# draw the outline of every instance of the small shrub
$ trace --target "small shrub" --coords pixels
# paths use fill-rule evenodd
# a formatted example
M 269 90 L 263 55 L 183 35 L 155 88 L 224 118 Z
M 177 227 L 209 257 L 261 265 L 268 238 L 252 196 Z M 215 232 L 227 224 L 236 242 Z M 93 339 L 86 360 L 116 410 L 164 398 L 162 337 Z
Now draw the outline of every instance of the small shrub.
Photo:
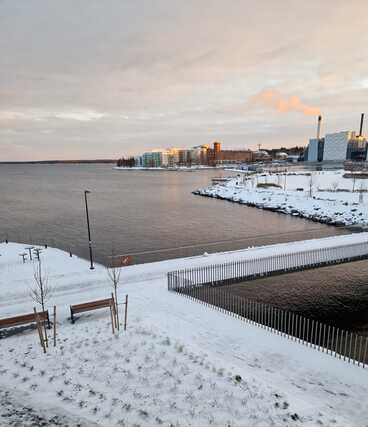
M 163 346 L 164 345 L 170 346 L 171 344 L 170 338 L 168 337 L 166 337 L 162 342 Z
M 295 413 L 291 415 L 291 418 L 295 421 L 299 420 L 300 418 L 298 414 L 296 413 Z
M 179 343 L 176 347 L 176 351 L 179 353 L 182 353 L 184 349 L 184 346 L 183 345 L 179 345 Z
M 149 415 L 147 411 L 143 410 L 139 410 L 139 415 L 144 418 L 148 418 Z

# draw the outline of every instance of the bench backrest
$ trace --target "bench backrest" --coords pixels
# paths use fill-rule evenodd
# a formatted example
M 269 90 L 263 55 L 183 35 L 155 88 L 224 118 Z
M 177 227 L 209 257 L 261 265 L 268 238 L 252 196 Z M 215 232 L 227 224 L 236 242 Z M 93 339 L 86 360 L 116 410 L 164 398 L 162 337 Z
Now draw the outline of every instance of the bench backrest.
M 4 328 L 26 324 L 36 322 L 36 318 L 35 313 L 31 313 L 29 314 L 21 315 L 13 317 L 8 318 L 0 319 L 0 328 Z M 45 312 L 38 312 L 39 319 L 42 321 L 48 321 L 49 317 L 48 315 L 48 311 L 43 311 Z
M 107 298 L 109 299 L 98 300 L 70 306 L 72 312 L 75 313 L 92 310 L 100 308 L 109 307 L 110 307 L 113 301 L 112 298 Z

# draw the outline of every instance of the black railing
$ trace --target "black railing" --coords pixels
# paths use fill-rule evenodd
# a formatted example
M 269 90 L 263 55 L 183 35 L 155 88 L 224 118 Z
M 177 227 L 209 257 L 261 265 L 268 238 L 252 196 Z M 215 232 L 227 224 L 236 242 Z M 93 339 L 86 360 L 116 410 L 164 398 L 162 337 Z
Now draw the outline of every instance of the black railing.
M 311 319 L 296 313 L 280 309 L 267 304 L 244 298 L 226 291 L 226 287 L 202 286 L 189 285 L 183 286 L 175 291 L 182 295 L 228 314 L 277 334 L 345 361 L 366 368 L 368 361 L 368 337 L 364 337 L 353 332 L 323 323 L 315 319 Z
M 190 284 L 194 286 L 208 285 L 217 286 L 236 283 L 260 277 L 271 275 L 281 274 L 292 271 L 297 271 L 320 267 L 326 265 L 339 264 L 368 258 L 368 242 L 360 242 L 360 243 L 308 250 L 303 250 L 291 253 L 277 254 L 259 257 L 249 257 L 245 259 L 219 264 L 210 265 L 187 269 L 180 270 L 168 273 L 168 286 L 169 290 L 177 290 Z

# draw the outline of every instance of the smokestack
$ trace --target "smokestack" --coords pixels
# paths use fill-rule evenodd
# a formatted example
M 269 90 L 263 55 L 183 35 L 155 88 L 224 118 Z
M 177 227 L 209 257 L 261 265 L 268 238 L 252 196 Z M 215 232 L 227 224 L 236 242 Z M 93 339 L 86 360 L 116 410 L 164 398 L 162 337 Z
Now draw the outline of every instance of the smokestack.
M 321 124 L 322 117 L 320 114 L 318 117 L 317 135 L 317 139 L 319 142 L 320 138 Z
M 360 129 L 359 136 L 362 136 L 363 128 L 364 117 L 364 113 L 361 114 Z

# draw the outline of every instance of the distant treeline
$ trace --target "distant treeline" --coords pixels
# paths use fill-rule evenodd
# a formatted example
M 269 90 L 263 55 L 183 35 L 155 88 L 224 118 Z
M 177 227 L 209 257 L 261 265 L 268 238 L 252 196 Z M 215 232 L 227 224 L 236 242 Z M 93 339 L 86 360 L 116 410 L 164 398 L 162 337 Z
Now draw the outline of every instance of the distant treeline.
M 283 147 L 271 149 L 264 149 L 272 156 L 270 157 L 275 157 L 276 155 L 276 153 L 283 152 L 287 153 L 289 155 L 299 155 L 304 152 L 305 148 L 306 147 L 300 146 L 295 146 L 293 147 Z
M 125 158 L 123 157 L 117 160 L 117 166 L 120 167 L 134 167 L 135 165 L 135 161 L 134 157 Z

